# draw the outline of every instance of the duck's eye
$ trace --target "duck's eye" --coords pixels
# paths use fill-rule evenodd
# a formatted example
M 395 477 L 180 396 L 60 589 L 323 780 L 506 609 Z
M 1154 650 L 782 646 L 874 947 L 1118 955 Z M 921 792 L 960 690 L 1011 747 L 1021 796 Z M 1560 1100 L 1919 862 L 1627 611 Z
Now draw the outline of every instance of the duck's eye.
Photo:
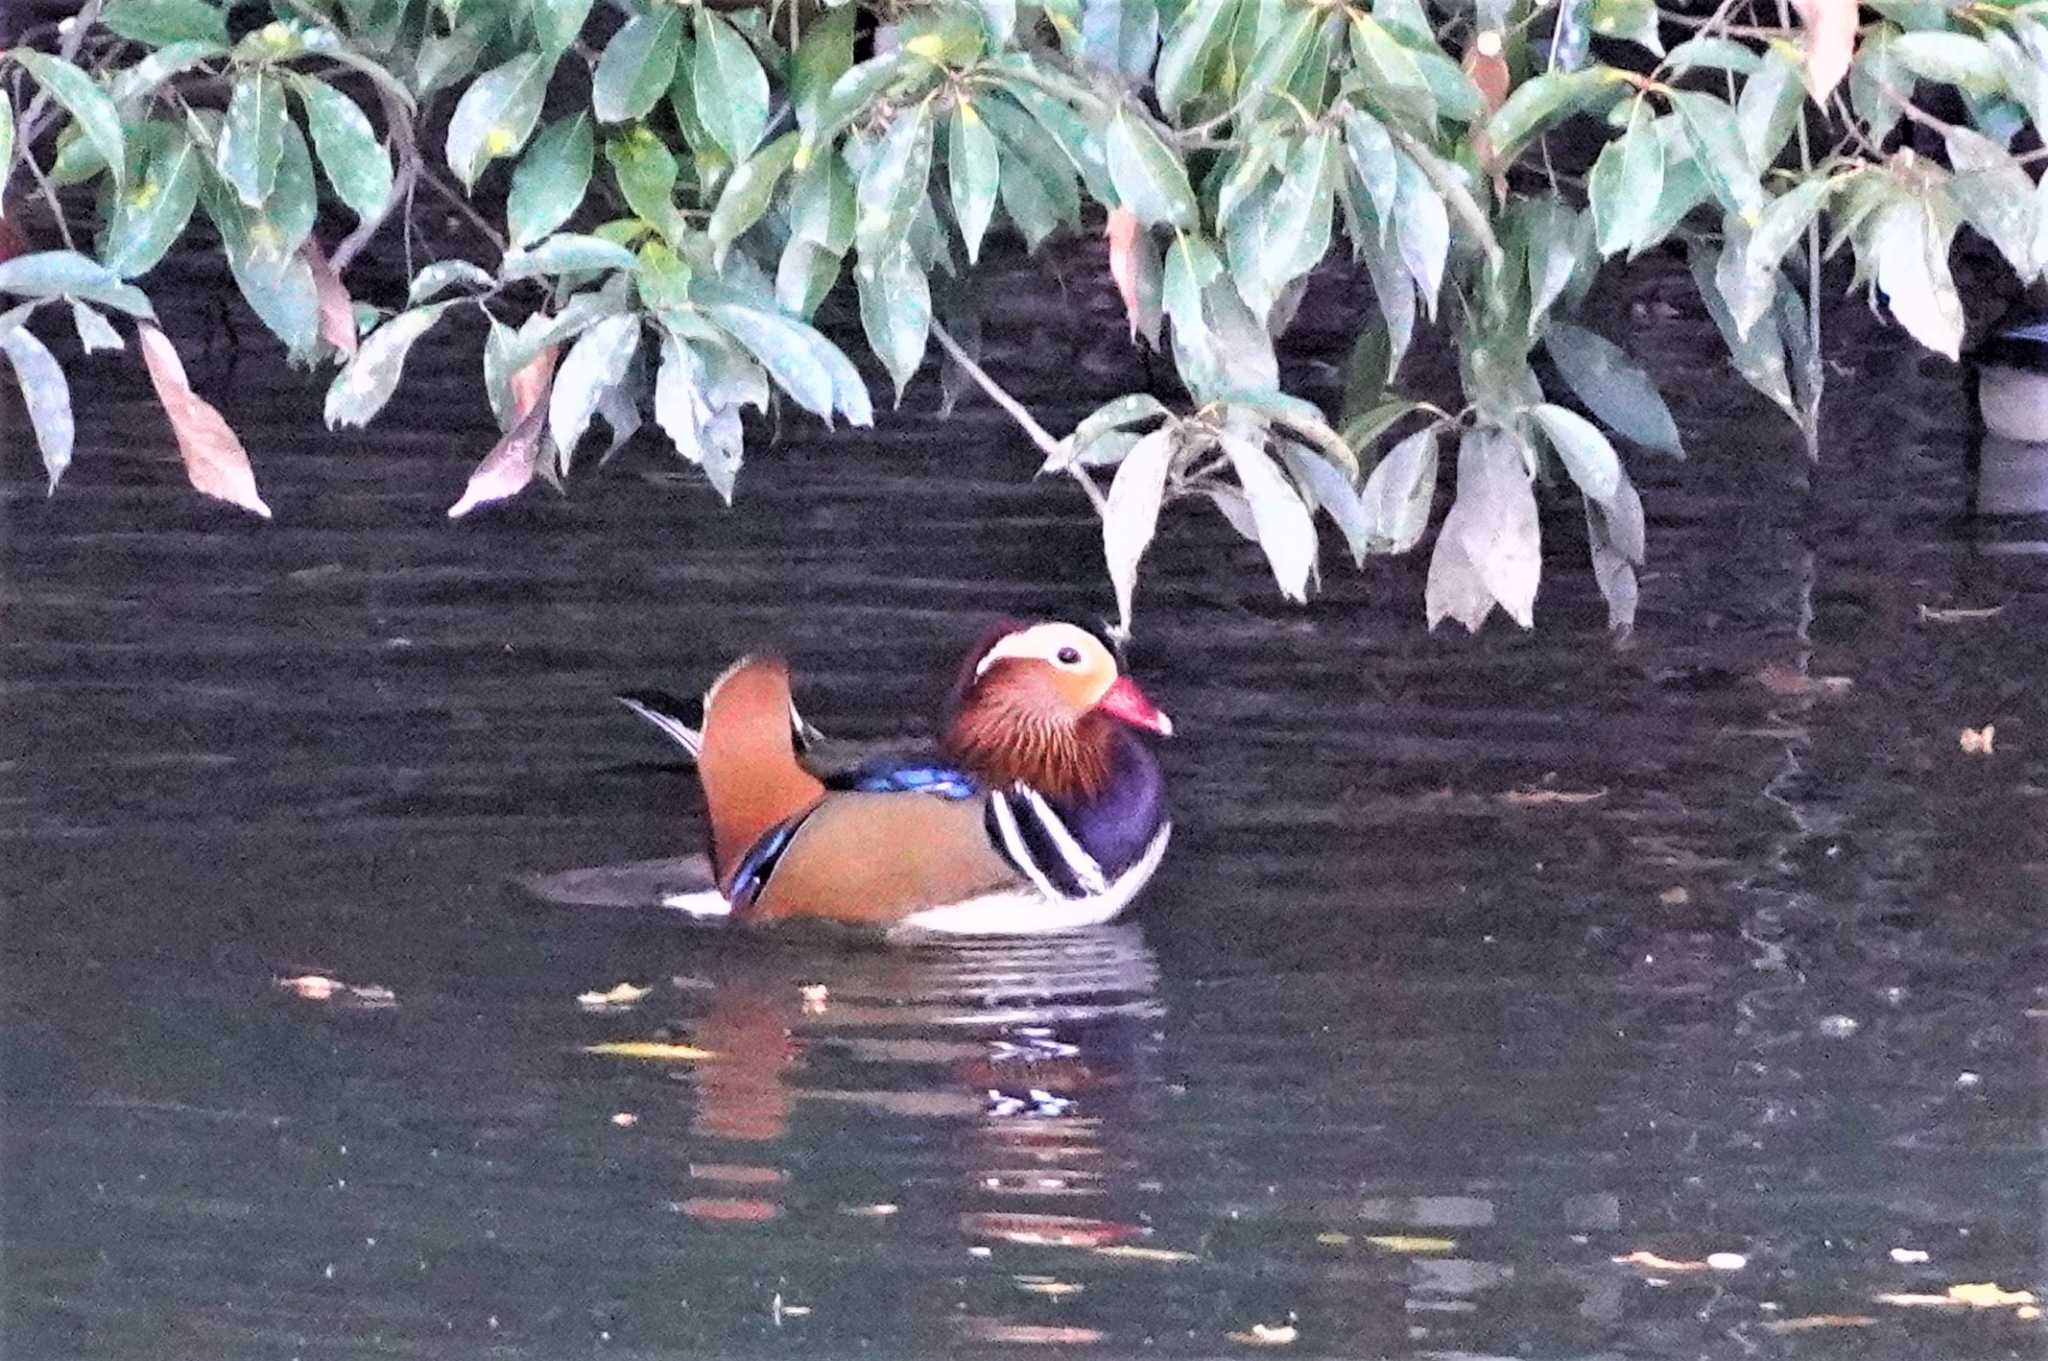
M 1060 649 L 1056 655 L 1057 662 L 1064 666 L 1075 666 L 1081 662 L 1081 653 L 1076 647 L 1068 646 Z

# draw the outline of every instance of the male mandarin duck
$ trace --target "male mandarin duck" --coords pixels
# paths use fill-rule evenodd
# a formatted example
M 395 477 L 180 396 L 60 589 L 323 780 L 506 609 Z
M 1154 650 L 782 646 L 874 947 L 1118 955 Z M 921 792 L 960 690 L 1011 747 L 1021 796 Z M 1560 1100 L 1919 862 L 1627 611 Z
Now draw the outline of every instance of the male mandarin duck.
M 723 673 L 704 695 L 702 728 L 690 728 L 674 700 L 646 691 L 617 697 L 693 754 L 704 789 L 718 903 L 680 905 L 754 924 L 813 919 L 891 931 L 991 934 L 1038 933 L 1103 923 L 1123 912 L 1154 873 L 1171 836 L 1162 775 L 1144 734 L 1171 735 L 1173 725 L 1126 675 L 1104 643 L 1076 625 L 1054 622 L 1005 626 L 966 657 L 935 750 L 875 759 L 822 778 L 799 759 L 817 737 L 795 710 L 786 663 L 775 657 L 747 657 Z

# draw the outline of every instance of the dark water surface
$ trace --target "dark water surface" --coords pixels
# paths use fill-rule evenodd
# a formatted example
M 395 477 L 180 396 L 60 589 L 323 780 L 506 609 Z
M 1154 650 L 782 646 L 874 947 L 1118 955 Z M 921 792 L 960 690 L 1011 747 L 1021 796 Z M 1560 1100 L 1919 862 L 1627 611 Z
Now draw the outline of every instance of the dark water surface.
M 929 377 L 881 431 L 825 436 L 805 418 L 751 453 L 737 513 L 640 445 L 563 501 L 545 490 L 451 528 L 441 515 L 491 436 L 466 339 L 417 371 L 371 431 L 316 435 L 319 388 L 257 356 L 191 365 L 249 442 L 277 522 L 258 525 L 188 495 L 131 361 L 95 360 L 76 467 L 47 503 L 18 426 L 6 454 L 0 889 L 5 895 L 5 1355 L 10 1358 L 1128 1355 L 1342 1357 L 2041 1357 L 2048 1335 L 2017 1291 L 2048 1297 L 2047 585 L 2037 527 L 1970 521 L 1958 377 L 1885 339 L 1839 348 L 1826 461 L 1809 479 L 1794 438 L 1721 368 L 1716 344 L 1651 289 L 1620 316 L 1674 392 L 1693 462 L 1634 461 L 1653 523 L 1637 645 L 1608 648 L 1574 507 L 1554 507 L 1539 632 L 1423 633 L 1420 556 L 1354 570 L 1329 553 L 1325 593 L 1305 611 L 1278 604 L 1258 560 L 1203 508 L 1172 514 L 1146 580 L 1132 665 L 1184 734 L 1166 749 L 1180 826 L 1168 863 L 1131 924 L 1063 939 L 908 949 L 721 937 L 654 912 L 553 907 L 520 893 L 510 876 L 694 849 L 698 827 L 690 777 L 607 693 L 647 682 L 691 690 L 747 646 L 789 651 L 812 719 L 855 738 L 914 731 L 988 613 L 1107 613 L 1094 525 L 1073 487 L 1025 481 L 1030 449 L 985 407 L 936 425 Z M 1085 318 L 990 337 L 999 372 L 1059 374 L 1053 428 L 1123 384 L 1123 352 L 1072 341 L 1112 325 L 1094 299 Z M 306 1000 L 275 981 L 311 972 L 391 993 Z M 650 990 L 626 1010 L 585 1011 L 577 996 L 627 982 Z M 687 1046 L 662 1059 L 586 1051 L 624 1040 Z M 2004 607 L 1990 619 L 1924 618 L 1922 608 Z M 1959 734 L 1990 723 L 1995 753 L 1966 754 Z

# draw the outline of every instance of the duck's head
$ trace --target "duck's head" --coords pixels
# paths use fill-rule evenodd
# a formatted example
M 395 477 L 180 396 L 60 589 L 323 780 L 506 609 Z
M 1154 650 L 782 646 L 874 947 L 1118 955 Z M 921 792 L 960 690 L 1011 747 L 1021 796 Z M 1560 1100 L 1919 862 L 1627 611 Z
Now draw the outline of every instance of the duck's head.
M 1170 737 L 1173 724 L 1121 670 L 1110 648 L 1088 631 L 1067 622 L 1006 626 L 970 655 L 962 673 L 944 740 L 950 752 L 983 780 L 996 784 L 1024 783 L 1054 797 L 1097 793 L 1107 778 L 1111 748 L 1118 725 Z

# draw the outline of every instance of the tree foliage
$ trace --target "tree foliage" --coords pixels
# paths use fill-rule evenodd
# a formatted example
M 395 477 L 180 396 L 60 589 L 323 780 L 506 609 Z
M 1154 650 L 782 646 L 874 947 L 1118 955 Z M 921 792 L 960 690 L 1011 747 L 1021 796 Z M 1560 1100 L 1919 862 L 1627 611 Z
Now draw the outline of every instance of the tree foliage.
M 484 311 L 483 384 L 503 430 L 450 515 L 565 477 L 601 419 L 616 448 L 645 418 L 730 501 L 744 465 L 744 411 L 789 401 L 827 422 L 876 419 L 861 373 L 813 318 L 834 291 L 851 292 L 864 340 L 900 398 L 936 343 L 947 351 L 949 393 L 971 377 L 1011 412 L 1102 514 L 1106 563 L 1127 625 L 1139 566 L 1166 503 L 1206 500 L 1263 550 L 1282 594 L 1302 600 L 1317 582 L 1319 517 L 1354 557 L 1412 550 L 1427 536 L 1445 458 L 1455 486 L 1432 551 L 1425 610 L 1476 629 L 1495 607 L 1530 625 L 1540 566 L 1539 486 L 1576 489 L 1614 626 L 1629 627 L 1644 544 L 1642 505 L 1615 445 L 1682 457 L 1680 435 L 1656 386 L 1624 346 L 1572 318 L 1606 262 L 1678 243 L 1736 370 L 1816 442 L 1821 262 L 1847 247 L 1855 278 L 1919 344 L 1956 358 L 1965 322 L 1948 258 L 1962 225 L 1985 237 L 2025 281 L 2048 269 L 2048 179 L 2037 178 L 2048 115 L 2048 33 L 2035 0 L 1941 7 L 1918 0 L 1729 0 L 1707 17 L 1633 0 L 696 0 L 96 0 L 58 34 L 0 55 L 0 210 L 21 221 L 37 198 L 62 241 L 0 262 L 0 347 L 23 383 L 53 489 L 71 455 L 66 375 L 29 327 L 68 313 L 87 352 L 124 343 L 106 313 L 126 314 L 199 489 L 267 514 L 236 436 L 189 387 L 145 293 L 148 273 L 205 218 L 247 305 L 301 363 L 333 366 L 324 410 L 330 426 L 365 424 L 391 399 L 413 345 L 459 307 Z M 1121 396 L 1057 439 L 1003 392 L 942 320 L 972 308 L 974 265 L 995 233 L 1038 247 L 1070 232 L 1102 233 L 1133 338 L 1169 353 L 1185 397 Z M 1341 415 L 1282 391 L 1276 352 L 1312 272 L 1335 256 L 1362 272 L 1377 306 L 1357 317 Z M 458 206 L 478 232 L 475 255 L 420 263 L 403 307 L 373 307 L 350 295 L 349 267 L 377 233 L 397 230 L 432 195 Z M 1447 331 L 1460 357 L 1460 398 L 1432 404 L 1403 385 L 1404 361 L 1424 327 Z

